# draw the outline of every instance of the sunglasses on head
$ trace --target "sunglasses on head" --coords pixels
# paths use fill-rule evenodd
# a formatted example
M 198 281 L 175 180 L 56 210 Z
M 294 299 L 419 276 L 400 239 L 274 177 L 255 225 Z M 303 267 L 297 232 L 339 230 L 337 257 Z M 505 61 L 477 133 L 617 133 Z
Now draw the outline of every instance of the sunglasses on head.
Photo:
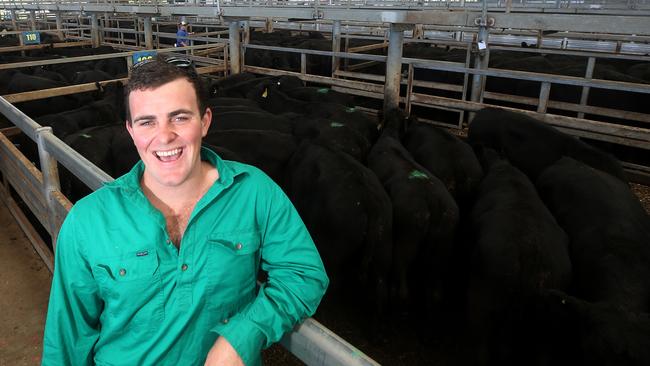
M 179 56 L 172 56 L 165 59 L 164 60 L 166 63 L 171 64 L 182 69 L 186 69 L 193 72 L 196 72 L 193 61 L 185 57 Z M 148 64 L 156 60 L 156 58 L 150 58 L 137 63 L 132 66 L 132 70 L 140 67 L 143 65 Z

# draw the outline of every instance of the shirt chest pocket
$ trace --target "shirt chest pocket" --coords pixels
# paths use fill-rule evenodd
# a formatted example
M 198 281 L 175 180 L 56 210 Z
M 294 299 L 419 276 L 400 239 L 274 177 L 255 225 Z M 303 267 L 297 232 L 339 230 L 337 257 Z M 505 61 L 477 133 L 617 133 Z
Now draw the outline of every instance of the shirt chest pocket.
M 126 329 L 135 330 L 146 326 L 152 322 L 161 321 L 163 317 L 163 299 L 161 277 L 159 266 L 159 259 L 154 249 L 136 251 L 117 258 L 106 259 L 97 264 L 93 270 L 103 293 L 106 314 Z
M 208 284 L 212 290 L 209 301 L 212 306 L 217 306 L 237 299 L 241 296 L 249 293 L 255 289 L 259 263 L 261 240 L 259 231 L 253 230 L 230 233 L 213 233 L 208 238 L 208 253 L 209 261 L 208 266 L 209 270 Z

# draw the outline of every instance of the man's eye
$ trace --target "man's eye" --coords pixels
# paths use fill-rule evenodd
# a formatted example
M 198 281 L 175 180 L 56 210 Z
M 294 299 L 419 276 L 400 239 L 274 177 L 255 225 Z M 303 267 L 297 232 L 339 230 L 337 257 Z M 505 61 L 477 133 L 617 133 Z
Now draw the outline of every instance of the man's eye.
M 151 121 L 142 121 L 138 122 L 138 125 L 141 126 L 149 126 L 153 124 L 153 122 Z
M 174 121 L 183 122 L 188 120 L 189 118 L 186 116 L 176 116 L 174 119 Z

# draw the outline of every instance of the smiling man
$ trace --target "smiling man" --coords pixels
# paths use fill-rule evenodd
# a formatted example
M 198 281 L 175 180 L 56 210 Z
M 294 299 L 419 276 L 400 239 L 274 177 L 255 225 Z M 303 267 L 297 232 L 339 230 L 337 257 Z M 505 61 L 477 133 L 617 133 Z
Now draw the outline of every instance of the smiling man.
M 200 146 L 211 122 L 211 110 L 204 105 L 206 91 L 188 60 L 158 58 L 134 66 L 126 91 L 127 118 L 126 125 L 141 158 L 131 171 L 78 202 L 69 213 L 60 231 L 55 256 L 55 268 L 44 338 L 43 365 L 260 365 L 260 350 L 277 341 L 300 320 L 313 314 L 328 284 L 320 257 L 298 214 L 280 188 L 258 169 L 243 164 L 222 160 L 212 151 Z M 268 279 L 260 285 L 256 281 L 262 270 Z

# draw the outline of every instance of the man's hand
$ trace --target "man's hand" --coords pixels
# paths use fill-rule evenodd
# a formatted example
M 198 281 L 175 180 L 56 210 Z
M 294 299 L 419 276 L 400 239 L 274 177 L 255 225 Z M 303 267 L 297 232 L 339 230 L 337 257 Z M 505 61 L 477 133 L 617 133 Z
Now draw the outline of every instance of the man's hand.
M 219 336 L 217 340 L 212 347 L 209 352 L 204 366 L 245 366 L 242 360 L 236 351 L 227 340 L 223 337 Z

